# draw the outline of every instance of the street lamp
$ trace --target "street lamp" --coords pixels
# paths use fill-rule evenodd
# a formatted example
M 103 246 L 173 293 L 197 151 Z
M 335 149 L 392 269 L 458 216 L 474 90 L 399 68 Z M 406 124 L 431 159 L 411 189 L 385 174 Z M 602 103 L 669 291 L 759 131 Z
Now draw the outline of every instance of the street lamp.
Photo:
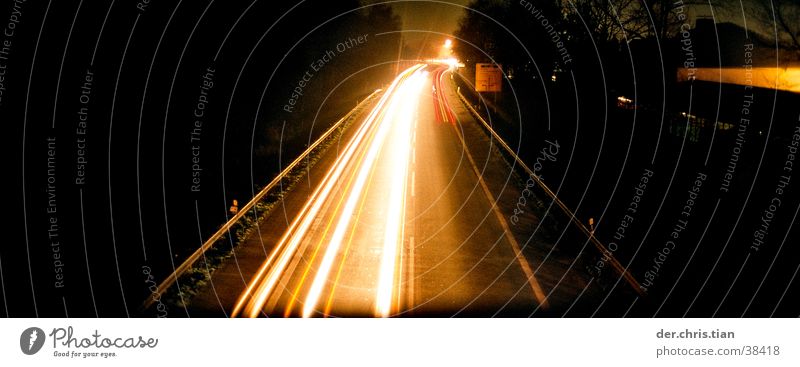
M 439 58 L 441 59 L 445 59 L 450 58 L 453 52 L 453 41 L 449 38 L 444 41 L 444 42 L 439 52 Z

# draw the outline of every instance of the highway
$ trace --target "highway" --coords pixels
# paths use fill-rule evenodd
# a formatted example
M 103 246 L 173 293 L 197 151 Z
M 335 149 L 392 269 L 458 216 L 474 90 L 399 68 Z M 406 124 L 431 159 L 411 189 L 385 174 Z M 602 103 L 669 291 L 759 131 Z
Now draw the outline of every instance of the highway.
M 471 116 L 459 101 L 450 78 L 453 66 L 440 63 L 416 64 L 400 73 L 360 122 L 350 127 L 334 151 L 313 168 L 302 186 L 288 194 L 277 213 L 271 213 L 260 227 L 258 236 L 243 245 L 232 261 L 214 274 L 209 291 L 197 298 L 196 308 L 218 308 L 231 317 L 318 317 L 467 316 L 528 315 L 548 311 L 553 299 L 561 311 L 588 285 L 586 277 L 569 269 L 569 261 L 554 257 L 540 268 L 543 258 L 550 256 L 546 248 L 537 251 L 522 241 L 536 226 L 510 228 L 506 211 L 520 195 L 506 163 L 475 123 L 461 124 Z M 551 287 L 563 283 L 557 293 Z M 547 276 L 544 284 L 539 280 L 542 274 Z

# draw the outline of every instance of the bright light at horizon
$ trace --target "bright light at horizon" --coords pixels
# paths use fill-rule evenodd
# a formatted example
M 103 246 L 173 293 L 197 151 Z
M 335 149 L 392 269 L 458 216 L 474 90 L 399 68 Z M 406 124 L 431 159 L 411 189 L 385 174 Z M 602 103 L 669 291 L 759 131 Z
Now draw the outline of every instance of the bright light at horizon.
M 454 69 L 457 68 L 462 68 L 466 66 L 456 58 L 454 57 L 448 57 L 450 58 L 429 59 L 425 60 L 426 62 L 431 63 L 445 64 Z
M 444 44 L 444 48 L 449 49 L 451 49 L 453 45 L 453 43 L 451 39 L 446 39 Z
M 684 68 L 678 69 L 677 74 L 678 81 L 697 80 L 716 83 L 731 84 L 800 93 L 800 67 L 792 66 L 788 67 L 758 67 L 746 68 L 742 67 L 704 68 L 698 68 L 694 69 Z

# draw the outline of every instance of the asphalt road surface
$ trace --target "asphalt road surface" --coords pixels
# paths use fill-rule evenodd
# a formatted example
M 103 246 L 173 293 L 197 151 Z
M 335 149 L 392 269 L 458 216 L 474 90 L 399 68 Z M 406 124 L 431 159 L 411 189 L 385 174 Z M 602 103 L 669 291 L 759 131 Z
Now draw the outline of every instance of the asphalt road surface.
M 593 285 L 580 262 L 566 256 L 541 239 L 540 217 L 527 212 L 517 224 L 508 221 L 521 191 L 521 180 L 457 98 L 450 65 L 418 64 L 401 73 L 376 102 L 342 136 L 339 142 L 325 153 L 300 184 L 292 189 L 259 227 L 255 235 L 235 250 L 235 256 L 214 273 L 208 288 L 192 301 L 191 311 L 199 315 L 304 317 L 471 316 L 532 316 L 569 312 L 581 297 L 590 299 L 602 291 Z

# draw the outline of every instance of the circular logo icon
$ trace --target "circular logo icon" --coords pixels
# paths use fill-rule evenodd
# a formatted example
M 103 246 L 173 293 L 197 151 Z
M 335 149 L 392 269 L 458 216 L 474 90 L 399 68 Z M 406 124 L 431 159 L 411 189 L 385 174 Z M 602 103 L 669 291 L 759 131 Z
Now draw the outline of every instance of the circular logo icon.
M 20 337 L 20 347 L 23 353 L 27 355 L 33 355 L 40 351 L 44 344 L 45 340 L 45 334 L 43 330 L 37 327 L 30 327 L 23 331 Z

